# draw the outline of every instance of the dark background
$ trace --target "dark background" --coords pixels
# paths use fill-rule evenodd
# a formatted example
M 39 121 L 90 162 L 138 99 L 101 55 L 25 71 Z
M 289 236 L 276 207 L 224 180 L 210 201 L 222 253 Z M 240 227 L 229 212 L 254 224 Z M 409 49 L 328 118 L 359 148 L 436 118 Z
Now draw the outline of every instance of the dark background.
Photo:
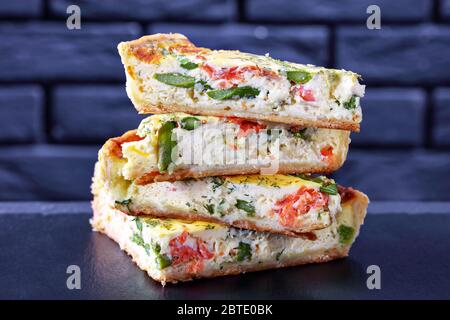
M 125 92 L 125 77 L 116 47 L 119 41 L 134 39 L 145 34 L 170 31 L 183 33 L 199 46 L 226 49 L 237 49 L 262 54 L 269 52 L 276 58 L 352 70 L 361 74 L 367 87 L 366 97 L 362 101 L 364 117 L 361 134 L 353 134 L 348 161 L 335 176 L 340 183 L 356 187 L 367 193 L 372 200 L 403 200 L 450 201 L 450 0 L 399 0 L 395 1 L 357 0 L 230 0 L 226 1 L 174 0 L 101 0 L 95 1 L 51 0 L 0 1 L 0 201 L 23 200 L 86 200 L 90 198 L 89 185 L 98 149 L 107 138 L 136 127 L 142 117 L 137 115 Z M 381 7 L 382 30 L 366 29 L 366 8 L 372 3 Z M 66 7 L 75 3 L 81 7 L 81 30 L 67 30 L 66 25 Z

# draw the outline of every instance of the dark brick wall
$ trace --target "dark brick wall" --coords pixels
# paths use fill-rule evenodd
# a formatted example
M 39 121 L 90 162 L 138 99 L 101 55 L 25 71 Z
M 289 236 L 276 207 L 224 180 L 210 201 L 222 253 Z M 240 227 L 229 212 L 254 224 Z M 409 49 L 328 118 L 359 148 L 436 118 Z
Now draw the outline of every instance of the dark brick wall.
M 361 134 L 352 134 L 352 144 L 347 163 L 334 175 L 341 183 L 355 186 L 368 193 L 372 200 L 450 200 L 450 35 L 450 0 L 400 0 L 396 1 L 334 0 L 127 0 L 16 0 L 0 2 L 0 171 L 0 200 L 78 200 L 90 198 L 89 186 L 97 151 L 105 139 L 137 126 L 142 116 L 136 114 L 125 93 L 124 75 L 116 47 L 118 42 L 157 32 L 182 32 L 199 45 L 215 48 L 236 49 L 262 54 L 269 52 L 274 57 L 305 63 L 350 69 L 361 74 L 368 87 L 363 103 L 364 117 Z M 368 30 L 365 26 L 367 17 L 366 8 L 373 3 L 381 7 L 382 30 Z M 82 30 L 66 29 L 66 9 L 72 3 L 81 7 Z

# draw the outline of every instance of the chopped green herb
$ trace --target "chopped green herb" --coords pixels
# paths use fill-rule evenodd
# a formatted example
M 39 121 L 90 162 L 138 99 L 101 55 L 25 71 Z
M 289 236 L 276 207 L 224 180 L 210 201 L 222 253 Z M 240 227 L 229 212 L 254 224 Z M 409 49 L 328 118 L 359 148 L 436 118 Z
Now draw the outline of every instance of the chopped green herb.
M 170 258 L 163 254 L 158 254 L 156 257 L 156 262 L 158 269 L 162 270 L 168 267 L 172 264 L 172 262 Z
M 259 95 L 260 91 L 258 89 L 250 87 L 251 86 L 245 86 L 241 87 L 238 87 L 226 89 L 220 89 L 208 91 L 207 94 L 210 98 L 217 100 L 226 100 L 231 99 L 234 97 L 254 97 L 258 95 Z
M 356 108 L 356 97 L 358 96 L 353 95 L 350 99 L 349 101 L 343 103 L 344 108 L 349 109 L 349 110 L 352 109 Z
M 142 229 L 141 229 L 137 228 L 139 229 L 141 234 L 135 233 L 133 235 L 131 239 L 131 240 L 139 246 L 143 247 L 148 255 L 149 255 L 152 250 L 156 257 L 155 260 L 157 266 L 160 270 L 165 268 L 171 265 L 171 259 L 166 256 L 167 255 L 161 254 L 161 248 L 160 244 L 156 243 L 152 243 L 150 246 L 148 243 L 145 243 L 142 237 Z M 136 220 L 134 221 L 138 221 L 140 220 Z M 141 227 L 142 228 L 142 224 Z
M 309 82 L 312 78 L 312 74 L 308 72 L 299 70 L 295 70 L 297 71 L 287 71 L 286 74 L 287 75 L 287 79 L 298 84 L 303 84 Z
M 222 218 L 225 215 L 224 210 L 225 199 L 222 199 L 219 203 L 219 204 L 216 209 L 217 213 L 219 213 Z
M 333 183 L 334 184 L 329 184 L 325 185 L 325 184 L 320 187 L 320 191 L 324 193 L 326 193 L 332 195 L 336 195 L 338 194 L 338 190 L 337 185 Z
M 186 202 L 185 205 L 189 207 L 191 207 L 191 204 L 188 202 Z
M 115 204 L 122 206 L 125 206 L 129 211 L 129 205 L 131 204 L 132 200 L 130 199 L 126 199 L 121 201 L 117 200 L 116 199 Z
M 205 228 L 206 230 L 210 230 L 215 229 L 215 226 L 210 224 L 207 224 Z
M 294 176 L 303 180 L 310 181 L 322 184 L 323 183 L 323 179 L 320 177 L 316 177 L 311 175 L 301 174 L 295 174 L 292 176 Z
M 134 219 L 137 229 L 141 232 L 142 232 L 143 226 L 142 227 L 142 222 L 139 217 L 137 217 Z
M 203 205 L 206 210 L 207 210 L 209 214 L 213 215 L 215 211 L 215 207 L 214 204 L 205 204 Z
M 154 219 L 150 219 L 152 220 L 145 220 L 146 225 L 147 225 L 151 227 L 155 227 L 159 224 L 158 220 Z
M 213 183 L 212 189 L 214 192 L 220 187 L 224 184 L 225 180 L 224 178 L 220 177 L 213 177 L 212 180 L 212 185 Z
M 238 249 L 237 247 L 238 252 L 236 257 L 236 261 L 241 262 L 247 259 L 248 260 L 250 261 L 252 257 L 251 247 L 250 244 L 242 242 L 239 242 Z
M 185 75 L 178 73 L 164 73 L 160 74 L 158 73 L 154 75 L 154 78 L 159 81 L 168 85 L 184 88 L 190 88 L 194 87 L 195 83 L 195 78 L 190 76 Z
M 132 241 L 133 242 L 140 246 L 145 247 L 145 243 L 141 235 L 137 233 L 133 233 L 133 235 L 131 239 Z
M 153 251 L 155 254 L 159 254 L 161 250 L 161 246 L 157 243 L 153 243 L 151 247 Z
M 190 61 L 186 58 L 185 59 L 184 57 L 180 59 L 180 66 L 185 69 L 190 70 L 196 69 L 198 66 L 199 65 Z
M 310 136 L 306 134 L 307 128 L 304 128 L 300 130 L 290 129 L 289 128 L 289 132 L 293 135 L 294 138 L 300 138 L 304 140 L 310 140 L 311 137 Z
M 344 225 L 340 225 L 338 228 L 339 240 L 340 243 L 345 244 L 350 244 L 353 239 L 355 231 L 352 227 Z
M 280 261 L 279 260 L 285 249 L 282 249 L 281 251 L 276 254 L 276 261 Z
M 197 83 L 201 84 L 204 88 L 206 90 L 212 90 L 212 88 L 206 81 L 202 80 L 198 80 Z
M 181 128 L 185 129 L 190 131 L 195 129 L 199 127 L 201 123 L 201 122 L 198 118 L 191 116 L 190 117 L 186 117 L 181 120 Z
M 158 168 L 161 173 L 166 172 L 168 167 L 171 162 L 173 148 L 176 146 L 176 141 L 172 141 L 172 133 L 177 124 L 173 121 L 168 121 L 163 124 L 159 129 L 158 134 Z
M 253 216 L 255 213 L 255 209 L 254 205 L 247 201 L 239 199 L 237 199 L 236 202 L 235 207 L 248 213 L 249 216 Z
M 172 223 L 165 221 L 162 223 L 162 225 L 165 229 L 170 230 L 172 229 Z
M 126 205 L 126 206 L 130 204 L 131 203 L 131 199 L 126 199 L 121 201 L 117 200 L 116 199 L 115 203 L 121 205 Z

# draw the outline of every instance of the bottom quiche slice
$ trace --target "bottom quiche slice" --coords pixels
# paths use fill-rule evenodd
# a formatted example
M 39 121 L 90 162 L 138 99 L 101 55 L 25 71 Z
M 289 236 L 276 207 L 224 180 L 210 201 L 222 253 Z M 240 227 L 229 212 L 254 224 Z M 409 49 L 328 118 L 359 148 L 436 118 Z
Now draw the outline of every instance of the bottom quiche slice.
M 199 278 L 236 274 L 253 271 L 329 261 L 347 256 L 351 246 L 358 234 L 366 213 L 368 202 L 367 196 L 357 190 L 340 188 L 340 192 L 342 200 L 341 209 L 328 227 L 306 234 L 302 237 L 292 237 L 284 235 L 240 229 L 210 222 L 155 218 L 150 216 L 131 216 L 118 209 L 111 207 L 104 192 L 99 189 L 94 197 L 93 204 L 94 215 L 91 221 L 94 230 L 104 233 L 119 244 L 121 248 L 131 256 L 134 262 L 152 278 L 162 283 L 183 281 Z

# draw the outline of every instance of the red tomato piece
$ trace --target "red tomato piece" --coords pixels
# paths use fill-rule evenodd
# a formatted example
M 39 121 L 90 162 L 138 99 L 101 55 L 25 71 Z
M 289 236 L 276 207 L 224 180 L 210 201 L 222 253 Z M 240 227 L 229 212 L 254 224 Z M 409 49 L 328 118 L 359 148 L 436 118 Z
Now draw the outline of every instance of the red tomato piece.
M 311 188 L 303 186 L 294 193 L 287 195 L 276 203 L 274 210 L 279 216 L 279 223 L 284 226 L 295 227 L 301 226 L 297 219 L 299 216 L 307 213 L 312 209 L 317 208 L 322 208 L 328 205 L 328 195 Z
M 245 119 L 234 117 L 228 117 L 227 119 L 228 121 L 233 123 L 239 125 L 240 129 L 238 135 L 238 137 L 246 137 L 248 134 L 250 130 L 255 130 L 257 134 L 260 130 L 267 128 L 265 124 L 261 124 L 255 121 L 250 121 Z
M 322 148 L 321 149 L 321 155 L 326 158 L 327 158 L 333 155 L 333 147 L 330 145 L 328 145 Z
M 188 272 L 196 272 L 200 271 L 203 267 L 203 260 L 213 258 L 214 254 L 209 251 L 206 245 L 203 241 L 192 236 L 185 230 L 180 236 L 174 238 L 169 241 L 170 252 L 172 257 L 172 265 L 176 266 L 177 265 L 185 263 L 188 263 L 187 268 L 186 266 Z M 190 237 L 195 240 L 195 248 L 185 244 L 188 237 Z
M 203 64 L 199 67 L 206 72 L 210 78 L 212 78 L 215 72 L 215 69 L 213 67 L 206 63 Z
M 305 101 L 311 102 L 309 101 L 315 101 L 315 98 L 313 94 L 313 91 L 309 89 L 306 89 L 302 86 L 301 85 L 298 89 L 299 96 Z

